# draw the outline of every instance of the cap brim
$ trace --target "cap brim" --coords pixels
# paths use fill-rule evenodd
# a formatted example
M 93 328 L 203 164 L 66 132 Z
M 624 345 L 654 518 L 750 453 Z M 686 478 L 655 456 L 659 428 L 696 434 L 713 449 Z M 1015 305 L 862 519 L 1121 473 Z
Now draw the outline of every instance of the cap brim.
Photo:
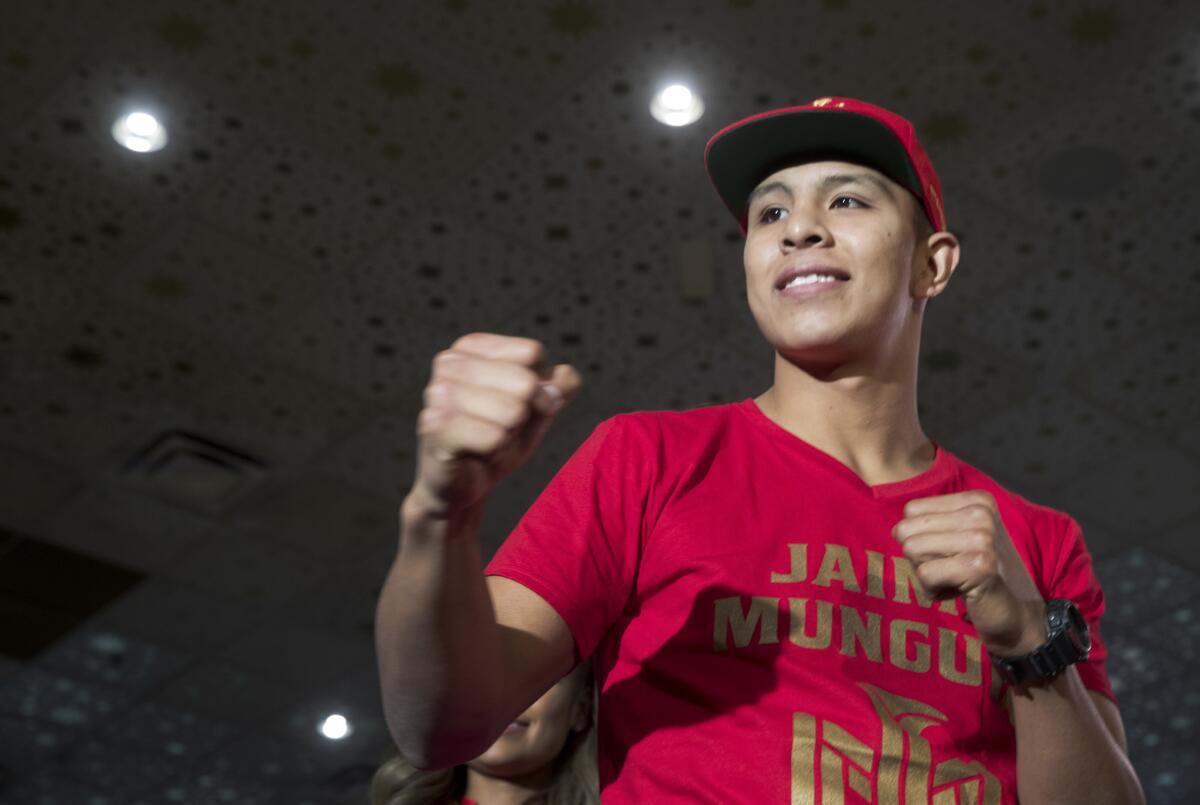
M 746 203 L 750 194 L 763 179 L 780 169 L 816 157 L 849 161 L 875 168 L 922 199 L 921 184 L 905 150 L 895 133 L 884 124 L 858 113 L 837 110 L 807 109 L 753 118 L 716 135 L 708 145 L 705 158 L 708 174 L 720 198 L 745 230 Z

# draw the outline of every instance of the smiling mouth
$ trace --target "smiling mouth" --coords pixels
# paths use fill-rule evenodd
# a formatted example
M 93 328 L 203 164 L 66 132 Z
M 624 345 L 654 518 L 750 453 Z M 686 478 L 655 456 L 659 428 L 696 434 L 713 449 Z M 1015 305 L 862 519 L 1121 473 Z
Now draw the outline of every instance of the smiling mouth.
M 849 281 L 849 274 L 837 268 L 821 266 L 804 269 L 793 269 L 785 272 L 776 282 L 776 289 L 781 291 L 787 289 L 805 286 Z
M 844 281 L 832 275 L 814 274 L 799 276 L 794 278 L 785 284 L 782 289 L 786 289 L 800 286 L 817 284 L 822 283 L 830 283 Z

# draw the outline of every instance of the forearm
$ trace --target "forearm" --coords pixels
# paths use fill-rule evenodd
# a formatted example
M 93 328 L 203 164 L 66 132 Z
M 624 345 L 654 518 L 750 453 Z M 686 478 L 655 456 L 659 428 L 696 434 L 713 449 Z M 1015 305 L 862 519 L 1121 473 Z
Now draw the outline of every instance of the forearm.
M 385 716 L 395 743 L 408 760 L 421 767 L 444 767 L 474 758 L 490 745 L 499 697 L 501 637 L 483 575 L 483 563 L 477 539 L 482 506 L 444 517 L 434 516 L 410 495 L 401 507 L 401 535 L 398 553 L 381 593 L 376 620 L 376 640 Z
M 1105 723 L 1076 671 L 1072 666 L 1049 683 L 1012 692 L 1013 718 L 1017 736 L 1018 785 L 1020 801 L 1051 805 L 1107 805 L 1143 805 L 1145 800 L 1135 773 L 1123 748 Z

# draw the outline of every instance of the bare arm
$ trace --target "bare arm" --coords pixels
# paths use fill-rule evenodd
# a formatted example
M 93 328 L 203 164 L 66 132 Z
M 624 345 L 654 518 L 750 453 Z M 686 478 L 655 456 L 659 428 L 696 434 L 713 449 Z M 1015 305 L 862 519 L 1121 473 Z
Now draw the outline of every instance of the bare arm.
M 376 623 L 376 642 L 385 717 L 398 748 L 412 764 L 425 768 L 446 767 L 479 756 L 518 714 L 572 667 L 574 642 L 564 622 L 544 600 L 523 586 L 502 578 L 485 578 L 478 540 L 479 525 L 488 495 L 498 480 L 526 461 L 561 402 L 578 389 L 578 376 L 568 367 L 557 367 L 548 381 L 540 379 L 541 346 L 529 340 L 479 334 L 465 337 L 434 361 L 434 372 L 419 423 L 422 450 L 415 484 L 400 508 L 400 548 L 380 595 Z M 554 384 L 558 393 L 546 394 L 545 385 Z
M 1045 604 L 1005 530 L 992 496 L 979 490 L 910 501 L 905 508 L 905 517 L 893 530 L 925 586 L 939 595 L 962 595 L 971 620 L 988 650 L 998 656 L 1015 656 L 1029 652 L 1046 641 Z M 1049 682 L 1013 691 L 1013 718 L 1016 732 L 1018 793 L 1022 802 L 1050 805 L 1144 805 L 1144 795 L 1126 754 L 1120 716 L 1112 702 L 1086 690 L 1075 668 L 1069 668 Z
M 1144 795 L 1126 752 L 1124 733 L 1118 709 L 1112 701 L 1085 688 L 1076 670 L 1071 667 L 1048 684 L 1013 693 L 1013 715 L 1017 738 L 1017 775 L 1019 796 L 1022 801 L 1044 803 L 1087 803 L 1091 805 L 1145 805 Z

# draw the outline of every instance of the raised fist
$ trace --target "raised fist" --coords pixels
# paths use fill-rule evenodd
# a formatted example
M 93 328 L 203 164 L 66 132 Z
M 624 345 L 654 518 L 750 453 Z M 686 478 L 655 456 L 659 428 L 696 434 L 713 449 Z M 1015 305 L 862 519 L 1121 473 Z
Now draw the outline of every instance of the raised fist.
M 582 382 L 577 370 L 567 364 L 547 367 L 544 345 L 534 340 L 486 333 L 475 333 L 464 336 L 434 358 L 431 379 L 424 391 L 424 406 L 418 418 L 419 458 L 413 493 L 428 514 L 446 515 L 479 502 L 488 495 L 499 480 L 525 463 L 540 441 L 557 412 L 577 394 Z

